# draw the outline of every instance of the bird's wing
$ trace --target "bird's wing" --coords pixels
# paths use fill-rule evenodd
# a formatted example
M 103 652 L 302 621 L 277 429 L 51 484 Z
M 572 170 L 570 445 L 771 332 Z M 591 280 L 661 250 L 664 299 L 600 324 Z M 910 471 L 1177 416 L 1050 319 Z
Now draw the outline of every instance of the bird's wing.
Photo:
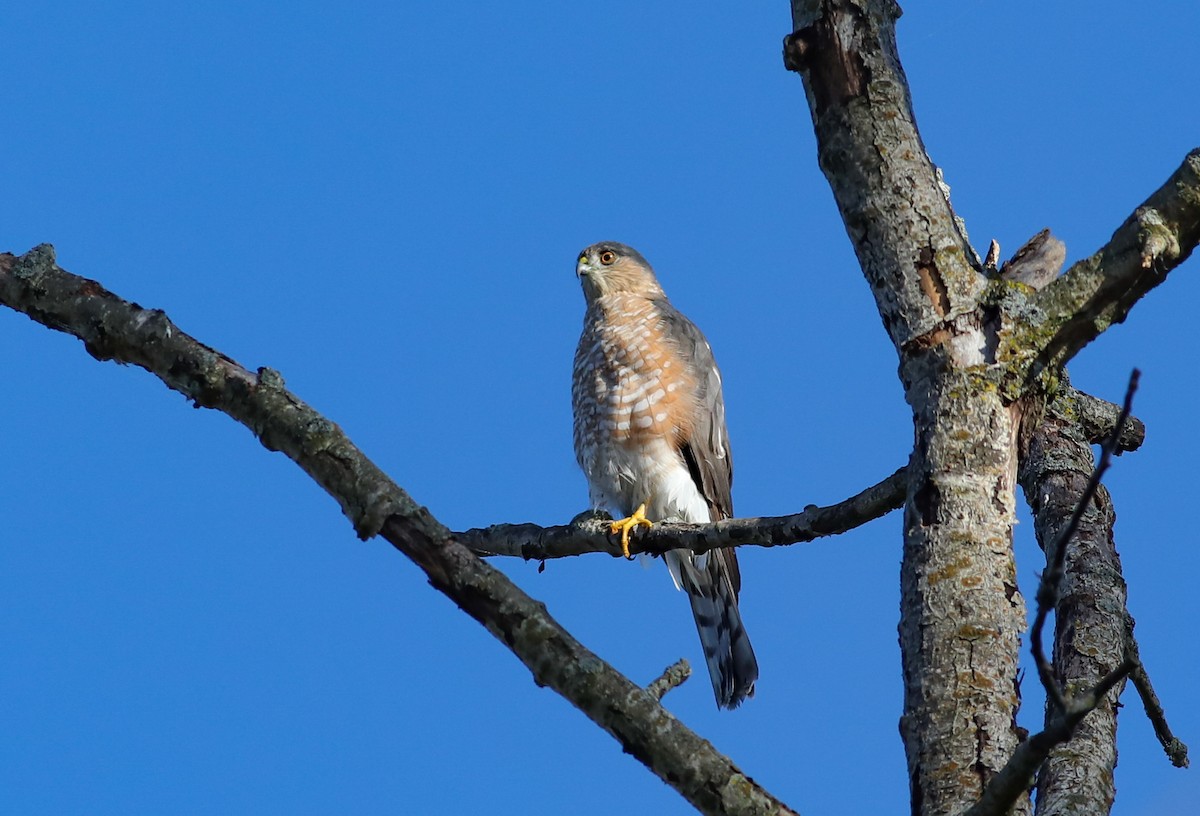
M 666 338 L 677 346 L 680 358 L 697 383 L 695 397 L 691 404 L 690 432 L 677 443 L 695 483 L 710 506 L 713 521 L 732 516 L 732 462 L 726 426 L 721 377 L 708 342 L 698 328 L 667 301 L 658 305 Z
M 716 521 L 733 516 L 732 487 L 732 461 L 726 425 L 721 376 L 708 342 L 699 329 L 666 300 L 658 304 L 665 335 L 677 346 L 680 358 L 689 369 L 697 384 L 691 407 L 690 433 L 677 440 L 678 450 L 686 464 L 694 483 L 709 506 L 710 520 Z M 735 594 L 740 590 L 740 574 L 733 550 L 722 553 Z
M 667 553 L 667 561 L 689 598 L 719 708 L 735 708 L 752 693 L 760 671 L 737 605 L 741 582 L 735 548 L 721 548 L 698 556 L 684 549 Z M 665 336 L 677 346 L 678 357 L 696 383 L 687 430 L 675 443 L 694 483 L 708 505 L 710 520 L 715 521 L 732 516 L 732 461 L 726 426 L 721 377 L 708 341 L 694 324 L 664 300 L 659 306 Z

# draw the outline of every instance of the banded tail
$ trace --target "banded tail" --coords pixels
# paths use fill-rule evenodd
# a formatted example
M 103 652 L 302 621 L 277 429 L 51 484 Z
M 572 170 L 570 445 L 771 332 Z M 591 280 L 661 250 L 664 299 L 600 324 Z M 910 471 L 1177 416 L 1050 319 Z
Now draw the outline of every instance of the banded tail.
M 733 709 L 754 693 L 754 685 L 759 675 L 758 664 L 740 615 L 737 596 L 738 570 L 733 549 L 718 549 L 698 556 L 685 549 L 666 553 L 667 564 L 678 586 L 688 594 L 717 703 L 720 708 Z

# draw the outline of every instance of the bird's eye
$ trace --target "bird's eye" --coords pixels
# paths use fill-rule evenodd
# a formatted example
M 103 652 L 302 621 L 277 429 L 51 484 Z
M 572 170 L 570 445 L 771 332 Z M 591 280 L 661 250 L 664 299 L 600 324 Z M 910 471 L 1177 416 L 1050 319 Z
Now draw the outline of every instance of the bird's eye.
M 600 253 L 599 258 L 600 262 L 604 265 L 610 265 L 615 262 L 617 256 L 615 252 L 610 250 L 607 250 Z

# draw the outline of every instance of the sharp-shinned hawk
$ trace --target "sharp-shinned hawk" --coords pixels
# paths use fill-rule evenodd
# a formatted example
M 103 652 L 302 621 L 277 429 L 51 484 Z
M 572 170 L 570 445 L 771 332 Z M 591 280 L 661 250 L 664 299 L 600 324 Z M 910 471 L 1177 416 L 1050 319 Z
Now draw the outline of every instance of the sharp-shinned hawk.
M 575 356 L 572 394 L 575 454 L 586 477 L 593 506 L 627 518 L 612 525 L 620 533 L 627 552 L 628 531 L 649 519 L 702 523 L 732 517 L 732 465 L 725 420 L 721 378 L 710 347 L 702 333 L 668 301 L 649 264 L 636 250 L 616 242 L 600 242 L 582 251 L 576 264 L 587 306 L 583 330 Z M 718 706 L 733 709 L 753 692 L 759 669 L 738 609 L 740 577 L 734 548 L 696 554 L 684 548 L 668 552 L 664 558 L 674 581 L 689 597 Z

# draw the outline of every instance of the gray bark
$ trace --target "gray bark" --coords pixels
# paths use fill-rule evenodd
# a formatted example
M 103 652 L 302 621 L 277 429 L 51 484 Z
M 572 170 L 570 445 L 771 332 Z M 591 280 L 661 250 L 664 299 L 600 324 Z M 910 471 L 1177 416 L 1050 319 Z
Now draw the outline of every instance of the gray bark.
M 1126 651 L 1126 588 L 1113 538 L 1114 511 L 1110 494 L 1102 485 L 1082 516 L 1077 532 L 1066 546 L 1064 571 L 1056 613 L 1053 671 L 1057 684 L 1070 695 L 1092 686 L 1122 662 Z M 1076 506 L 1095 467 L 1090 441 L 1074 419 L 1079 410 L 1073 392 L 1066 388 L 1048 408 L 1046 416 L 1031 437 L 1021 468 L 1021 484 L 1033 512 L 1037 539 L 1052 561 L 1052 549 Z M 1117 700 L 1124 685 L 1123 681 L 1109 691 L 1075 730 L 1071 740 L 1053 749 L 1038 776 L 1036 813 L 1041 816 L 1108 813 L 1115 795 Z M 1048 706 L 1047 725 L 1060 713 Z
M 1087 693 L 1073 698 L 1068 710 L 1033 740 L 1022 744 L 1015 724 L 1017 660 L 1026 609 L 1016 584 L 1012 542 L 1019 439 L 1034 428 L 1063 364 L 1185 259 L 1200 238 L 1200 152 L 1192 153 L 1172 178 L 1120 227 L 1107 246 L 1051 282 L 1063 252 L 1048 234 L 1001 272 L 980 264 L 919 137 L 896 46 L 894 24 L 901 11 L 891 0 L 793 0 L 793 32 L 784 42 L 785 66 L 801 73 L 817 139 L 818 155 L 899 362 L 907 400 L 913 412 L 915 446 L 908 470 L 901 586 L 900 640 L 906 693 L 901 729 L 907 755 L 914 814 L 1031 812 L 1025 782 L 1050 749 L 1068 739 L 1093 702 Z
M 1111 802 L 1112 686 L 1074 696 L 1111 665 L 1112 610 L 1123 605 L 1123 590 L 1102 507 L 1097 507 L 1096 531 L 1069 559 L 1055 660 L 1070 703 L 1040 734 L 1022 742 L 1015 726 L 1017 650 L 1024 625 L 1024 602 L 1017 590 L 1011 542 L 1020 438 L 1049 434 L 1077 450 L 1080 438 L 1053 417 L 1040 427 L 1041 407 L 1059 386 L 1056 374 L 1070 357 L 1115 321 L 1189 255 L 1200 238 L 1200 151 L 1192 152 L 1168 182 L 1124 223 L 1106 246 L 1039 291 L 979 263 L 918 134 L 893 32 L 899 8 L 889 0 L 796 0 L 784 60 L 802 75 L 818 141 L 818 154 L 892 345 L 914 421 L 914 450 L 907 468 L 846 503 L 776 519 L 728 520 L 717 525 L 659 526 L 642 543 L 646 552 L 684 545 L 700 549 L 748 542 L 787 543 L 833 533 L 888 511 L 902 494 L 905 512 L 900 622 L 905 700 L 901 722 L 915 814 L 1028 814 L 1027 781 L 1051 751 L 1060 746 L 1043 774 L 1043 813 L 1079 792 L 1093 805 Z M 92 356 L 140 365 L 201 406 L 219 409 L 250 428 L 265 447 L 286 453 L 337 500 L 361 537 L 379 534 L 421 566 L 432 584 L 488 629 L 528 667 L 534 679 L 563 695 L 700 811 L 712 814 L 787 814 L 791 811 L 663 709 L 653 695 L 631 683 L 572 638 L 534 601 L 476 555 L 366 459 L 338 428 L 287 391 L 276 372 L 252 372 L 180 331 L 163 313 L 121 301 L 98 284 L 60 270 L 45 245 L 20 258 L 0 254 L 0 301 L 51 327 L 79 336 Z M 495 528 L 463 534 L 480 551 L 544 558 L 613 548 L 594 522 L 558 528 Z M 1068 496 L 1084 460 L 1061 466 L 1032 454 L 1023 474 L 1036 495 Z M 1064 499 L 1037 507 L 1042 532 L 1052 531 L 1071 510 Z M 1176 762 L 1187 758 L 1163 722 L 1157 729 Z M 1097 749 L 1060 748 L 1074 732 Z M 1041 284 L 1046 274 L 1027 265 L 1028 280 Z M 1075 731 L 1098 703 L 1096 722 Z M 1081 565 L 1101 564 L 1093 576 Z
M 915 446 L 909 469 L 901 576 L 900 636 L 905 692 L 901 729 L 907 755 L 914 814 L 952 814 L 968 809 L 1017 747 L 1015 678 L 1026 609 L 1015 578 L 1012 538 L 1015 508 L 1017 418 L 999 392 L 994 318 L 979 307 L 988 279 L 973 265 L 975 256 L 960 228 L 917 131 L 894 37 L 895 4 L 880 2 L 793 2 L 794 33 L 785 46 L 785 59 L 802 74 L 818 140 L 818 154 L 887 331 L 898 353 L 906 397 L 913 412 Z M 1026 800 L 1014 812 L 1028 812 Z

